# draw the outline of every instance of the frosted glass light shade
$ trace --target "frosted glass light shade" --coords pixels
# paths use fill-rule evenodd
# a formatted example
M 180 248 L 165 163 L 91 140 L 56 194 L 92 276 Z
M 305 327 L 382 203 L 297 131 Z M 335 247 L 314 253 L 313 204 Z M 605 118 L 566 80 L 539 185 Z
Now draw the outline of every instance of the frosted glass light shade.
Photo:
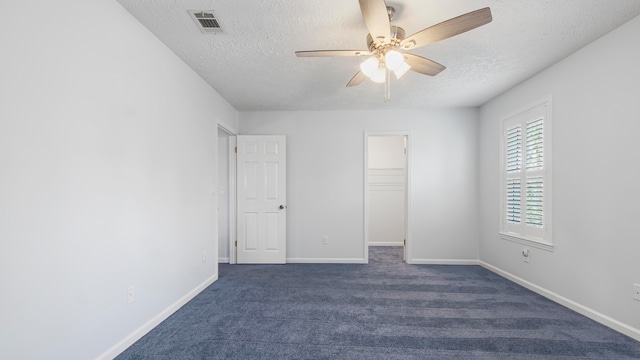
M 406 62 L 402 61 L 401 65 L 394 70 L 393 69 L 395 76 L 396 74 L 396 78 L 399 79 L 411 68 Z
M 386 53 L 385 57 L 385 61 L 387 69 L 393 71 L 400 67 L 404 62 L 404 58 L 402 54 L 394 50 L 391 50 Z
M 371 80 L 376 83 L 383 83 L 386 81 L 386 77 L 387 69 L 383 66 L 379 66 L 374 72 L 372 76 L 371 75 Z
M 374 74 L 374 73 L 379 66 L 379 62 L 377 58 L 373 57 L 370 58 L 361 63 L 360 68 L 361 70 L 366 76 L 371 78 Z

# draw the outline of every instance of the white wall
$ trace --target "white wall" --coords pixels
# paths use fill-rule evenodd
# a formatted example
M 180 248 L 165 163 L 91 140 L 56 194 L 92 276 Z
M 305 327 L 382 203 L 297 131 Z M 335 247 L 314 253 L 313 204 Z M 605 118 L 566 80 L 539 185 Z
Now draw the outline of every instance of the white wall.
M 632 300 L 632 283 L 640 283 L 640 242 L 638 236 L 638 221 L 640 217 L 640 174 L 638 140 L 640 129 L 640 48 L 637 44 L 640 31 L 640 18 L 636 18 L 482 107 L 480 129 L 480 212 L 481 216 L 480 257 L 485 262 L 557 295 L 636 329 L 636 338 L 640 333 L 640 302 Z M 531 248 L 530 264 L 524 263 L 520 254 L 524 246 L 500 239 L 498 235 L 499 220 L 500 118 L 548 95 L 553 97 L 552 121 L 553 161 L 553 240 L 556 249 L 552 252 Z
M 240 134 L 282 134 L 287 136 L 287 196 L 288 200 L 287 223 L 287 261 L 336 261 L 355 262 L 364 260 L 363 200 L 364 168 L 364 131 L 411 130 L 411 180 L 413 197 L 411 201 L 413 232 L 410 236 L 413 254 L 409 261 L 418 262 L 442 259 L 453 260 L 478 259 L 477 238 L 477 110 L 472 109 L 379 111 L 246 112 L 240 112 Z M 329 245 L 322 245 L 322 235 L 329 235 Z
M 42 0 L 34 1 L 4 1 L 0 6 L 0 213 L 0 359 L 91 359 L 100 355 L 203 283 L 211 282 L 217 275 L 216 222 L 216 199 L 210 192 L 215 188 L 217 165 L 217 121 L 237 128 L 237 112 L 128 13 L 116 1 Z M 127 306 L 126 288 L 135 284 L 137 301 Z M 202 251 L 209 253 L 208 262 L 202 263 Z

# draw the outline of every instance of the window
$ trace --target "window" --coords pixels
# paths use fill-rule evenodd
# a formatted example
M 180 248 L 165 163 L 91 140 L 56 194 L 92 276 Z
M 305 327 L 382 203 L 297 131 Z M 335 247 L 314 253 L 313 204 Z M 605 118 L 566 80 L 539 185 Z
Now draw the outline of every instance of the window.
M 501 197 L 501 209 L 500 232 L 505 239 L 545 249 L 552 250 L 551 231 L 551 99 L 546 100 L 506 118 L 502 121 L 502 141 L 501 162 L 502 166 Z

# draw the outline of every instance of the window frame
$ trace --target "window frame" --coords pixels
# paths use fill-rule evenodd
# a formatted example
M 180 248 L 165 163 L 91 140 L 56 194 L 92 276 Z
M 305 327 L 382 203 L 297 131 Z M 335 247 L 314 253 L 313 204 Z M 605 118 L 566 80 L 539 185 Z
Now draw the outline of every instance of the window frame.
M 545 250 L 552 251 L 554 247 L 552 239 L 552 135 L 552 106 L 551 95 L 516 111 L 502 118 L 500 124 L 500 205 L 499 234 L 502 239 Z M 542 207 L 543 212 L 542 227 L 528 225 L 526 220 L 527 214 L 526 204 L 527 180 L 543 178 Z M 527 169 L 527 125 L 542 119 L 542 132 L 543 136 L 542 153 L 542 169 Z M 519 171 L 509 171 L 507 169 L 507 143 L 508 133 L 513 133 L 513 128 L 520 127 Z M 519 205 L 520 221 L 516 222 L 507 221 L 509 214 L 513 214 L 513 209 L 509 210 L 507 205 L 513 205 L 513 196 L 507 194 L 509 184 L 519 179 L 520 185 L 520 201 Z

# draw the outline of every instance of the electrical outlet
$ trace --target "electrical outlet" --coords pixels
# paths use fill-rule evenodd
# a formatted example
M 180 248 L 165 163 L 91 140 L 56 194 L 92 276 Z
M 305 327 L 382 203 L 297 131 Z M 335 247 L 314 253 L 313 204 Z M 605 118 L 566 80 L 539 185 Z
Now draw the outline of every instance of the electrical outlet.
M 207 260 L 207 254 L 206 249 L 204 252 L 203 250 L 202 257 L 202 261 L 204 264 Z
M 127 290 L 127 303 L 129 304 L 134 302 L 135 300 L 135 288 L 134 286 L 130 286 Z
M 633 298 L 636 300 L 640 301 L 640 285 L 636 284 L 633 285 L 634 289 L 634 293 Z
M 322 235 L 322 243 L 323 245 L 327 245 L 329 244 L 329 240 L 328 236 L 324 235 L 323 237 Z

